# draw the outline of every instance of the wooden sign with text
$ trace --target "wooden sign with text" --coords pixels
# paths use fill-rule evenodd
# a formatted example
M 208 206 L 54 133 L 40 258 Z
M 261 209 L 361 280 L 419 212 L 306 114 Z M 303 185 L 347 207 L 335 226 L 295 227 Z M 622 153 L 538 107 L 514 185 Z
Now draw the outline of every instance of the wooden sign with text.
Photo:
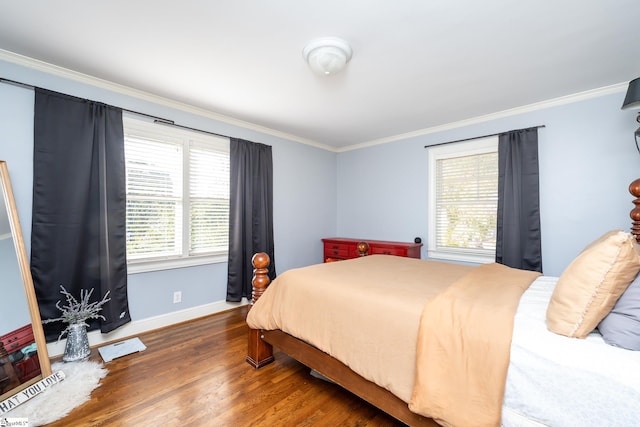
M 5 413 L 11 410 L 46 390 L 48 388 L 64 380 L 65 375 L 62 371 L 58 371 L 22 390 L 4 401 L 0 402 L 0 415 Z

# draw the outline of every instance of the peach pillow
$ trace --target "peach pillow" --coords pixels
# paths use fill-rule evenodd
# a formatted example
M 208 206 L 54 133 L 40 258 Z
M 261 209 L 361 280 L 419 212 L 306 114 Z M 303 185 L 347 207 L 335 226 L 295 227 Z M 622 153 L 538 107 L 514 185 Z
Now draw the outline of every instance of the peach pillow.
M 561 275 L 554 291 L 547 309 L 547 326 L 550 331 L 569 337 L 585 338 L 612 309 L 619 297 L 623 293 L 640 270 L 640 248 L 633 235 L 619 230 L 613 230 L 605 234 L 587 246 L 572 262 Z

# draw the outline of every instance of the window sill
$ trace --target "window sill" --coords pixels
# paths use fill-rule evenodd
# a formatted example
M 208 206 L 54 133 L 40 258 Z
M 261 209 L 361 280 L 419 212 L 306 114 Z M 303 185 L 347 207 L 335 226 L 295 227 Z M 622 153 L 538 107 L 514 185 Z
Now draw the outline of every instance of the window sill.
M 228 260 L 228 254 L 223 254 L 185 258 L 179 258 L 165 259 L 150 261 L 134 261 L 128 262 L 127 269 L 129 274 L 135 274 L 156 271 L 189 267 L 220 263 L 226 263 Z
M 431 250 L 426 252 L 429 259 L 461 262 L 479 264 L 486 264 L 490 263 L 495 262 L 495 255 L 478 254 L 461 252 L 455 252 L 443 251 Z

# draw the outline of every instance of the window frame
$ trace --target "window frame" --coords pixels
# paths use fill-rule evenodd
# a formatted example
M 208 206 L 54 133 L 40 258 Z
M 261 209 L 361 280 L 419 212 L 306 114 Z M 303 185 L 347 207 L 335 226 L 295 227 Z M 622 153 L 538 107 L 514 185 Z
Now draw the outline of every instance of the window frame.
M 498 152 L 498 135 L 475 139 L 473 140 L 428 147 L 428 224 L 427 257 L 442 260 L 482 264 L 495 262 L 495 251 L 483 250 L 468 248 L 438 248 L 436 231 L 437 223 L 436 200 L 437 195 L 436 188 L 436 164 L 438 160 Z
M 139 259 L 127 259 L 127 266 L 129 274 L 205 265 L 210 264 L 228 262 L 228 248 L 224 251 L 201 254 L 189 254 L 190 217 L 189 170 L 189 149 L 192 144 L 196 146 L 211 145 L 218 151 L 230 154 L 230 139 L 228 138 L 165 125 L 123 115 L 123 123 L 125 140 L 129 137 L 134 137 L 142 139 L 177 144 L 182 144 L 182 164 L 183 168 L 182 185 L 182 238 L 180 255 L 150 257 Z

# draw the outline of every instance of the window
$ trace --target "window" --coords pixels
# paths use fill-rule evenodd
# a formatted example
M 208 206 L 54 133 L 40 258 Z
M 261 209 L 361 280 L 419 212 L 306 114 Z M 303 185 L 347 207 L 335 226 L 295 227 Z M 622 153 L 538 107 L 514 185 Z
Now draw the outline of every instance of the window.
M 498 189 L 498 137 L 490 137 L 472 141 L 450 144 L 429 148 L 429 221 L 428 256 L 432 258 L 471 262 L 491 262 L 495 260 Z
M 228 252 L 230 167 L 229 139 L 124 117 L 127 209 L 127 256 L 130 272 L 136 272 L 201 264 L 225 260 Z

